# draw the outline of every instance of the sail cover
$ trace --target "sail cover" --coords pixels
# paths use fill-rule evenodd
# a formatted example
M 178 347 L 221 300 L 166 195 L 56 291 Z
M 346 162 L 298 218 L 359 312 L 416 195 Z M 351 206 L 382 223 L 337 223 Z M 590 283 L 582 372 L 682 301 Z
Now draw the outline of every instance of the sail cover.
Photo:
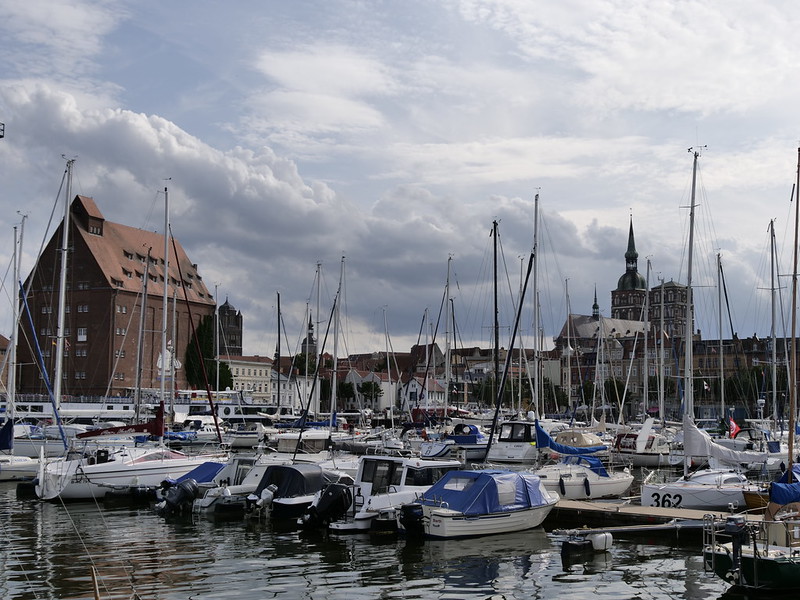
M 566 455 L 575 455 L 590 454 L 601 451 L 606 450 L 606 446 L 577 447 L 565 445 L 555 442 L 549 434 L 542 428 L 537 419 L 535 422 L 536 439 L 536 443 L 539 448 L 549 448 L 555 452 Z

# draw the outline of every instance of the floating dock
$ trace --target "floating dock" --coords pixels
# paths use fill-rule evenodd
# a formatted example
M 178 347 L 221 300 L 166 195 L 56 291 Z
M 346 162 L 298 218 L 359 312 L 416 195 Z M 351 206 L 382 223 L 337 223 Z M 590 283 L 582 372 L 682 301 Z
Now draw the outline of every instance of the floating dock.
M 546 529 L 555 533 L 586 535 L 594 533 L 610 533 L 623 536 L 645 536 L 652 535 L 662 540 L 671 538 L 677 541 L 690 541 L 701 537 L 704 516 L 710 514 L 723 519 L 732 513 L 725 511 L 703 510 L 641 506 L 629 500 L 595 501 L 559 500 L 544 523 Z M 737 513 L 742 515 L 749 521 L 761 521 L 762 514 Z

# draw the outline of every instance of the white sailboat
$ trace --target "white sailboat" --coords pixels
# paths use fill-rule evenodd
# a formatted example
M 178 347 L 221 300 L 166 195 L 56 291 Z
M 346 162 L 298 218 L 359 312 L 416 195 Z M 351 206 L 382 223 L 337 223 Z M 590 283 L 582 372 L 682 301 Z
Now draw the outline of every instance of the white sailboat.
M 677 480 L 659 481 L 662 471 L 653 471 L 647 475 L 641 487 L 641 505 L 678 508 L 715 509 L 743 508 L 745 504 L 743 491 L 758 489 L 739 469 L 720 467 L 689 471 L 693 455 L 706 460 L 710 454 L 723 451 L 721 460 L 728 462 L 741 460 L 749 463 L 759 459 L 755 455 L 733 457 L 734 451 L 726 449 L 714 442 L 694 425 L 693 362 L 693 325 L 692 268 L 696 181 L 699 150 L 689 149 L 693 154 L 693 165 L 690 210 L 687 270 L 687 312 L 684 342 L 685 349 L 684 364 L 684 412 L 683 423 L 684 445 L 684 475 Z
M 8 373 L 7 380 L 7 407 L 6 421 L 0 429 L 0 481 L 6 481 L 32 479 L 38 471 L 39 463 L 37 459 L 27 456 L 19 455 L 14 452 L 14 433 L 16 370 L 16 356 L 17 324 L 19 312 L 19 303 L 15 294 L 12 306 L 12 321 L 13 325 L 7 358 Z M 14 229 L 14 250 L 12 258 L 13 264 L 13 279 L 15 287 L 19 277 L 19 269 L 21 250 L 21 241 L 25 218 L 23 215 L 18 241 L 16 225 Z

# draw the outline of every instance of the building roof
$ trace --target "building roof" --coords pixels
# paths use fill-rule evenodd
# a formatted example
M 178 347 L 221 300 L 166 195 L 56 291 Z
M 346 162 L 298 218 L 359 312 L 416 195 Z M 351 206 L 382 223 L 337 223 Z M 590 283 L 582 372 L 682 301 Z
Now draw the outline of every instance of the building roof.
M 90 250 L 110 287 L 136 292 L 140 292 L 145 265 L 144 261 L 149 254 L 152 260 L 149 267 L 149 275 L 156 278 L 148 282 L 148 295 L 162 296 L 164 276 L 164 234 L 106 221 L 92 198 L 79 195 L 73 200 L 72 209 L 76 230 Z M 182 282 L 180 286 L 188 301 L 203 304 L 214 304 L 214 299 L 206 287 L 197 271 L 197 265 L 191 262 L 179 242 L 175 239 L 174 244 L 170 243 L 168 273 L 169 280 L 172 285 Z M 101 234 L 91 232 L 82 217 L 102 223 Z

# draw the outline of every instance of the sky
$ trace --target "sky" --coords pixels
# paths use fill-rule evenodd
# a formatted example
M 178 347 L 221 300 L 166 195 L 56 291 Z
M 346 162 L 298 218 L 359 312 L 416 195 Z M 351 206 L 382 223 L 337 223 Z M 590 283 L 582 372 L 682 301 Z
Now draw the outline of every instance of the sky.
M 634 225 L 639 271 L 655 286 L 661 279 L 687 283 L 693 151 L 699 151 L 692 251 L 697 323 L 704 337 L 731 336 L 769 336 L 777 304 L 776 334 L 783 335 L 788 310 L 795 214 L 792 191 L 798 170 L 800 71 L 795 42 L 800 16 L 790 0 L 763 1 L 483 0 L 138 1 L 28 0 L 0 3 L 0 121 L 6 125 L 0 144 L 0 255 L 4 293 L 0 308 L 0 334 L 11 332 L 10 272 L 14 229 L 25 216 L 22 256 L 24 278 L 51 232 L 66 157 L 76 159 L 72 192 L 93 197 L 107 220 L 150 230 L 163 231 L 164 188 L 168 186 L 171 228 L 220 302 L 227 300 L 244 315 L 244 354 L 273 355 L 277 340 L 277 300 L 280 295 L 283 353 L 295 352 L 310 317 L 327 350 L 334 349 L 329 314 L 338 288 L 341 324 L 335 337 L 339 355 L 389 350 L 400 352 L 435 338 L 442 345 L 490 347 L 496 313 L 502 347 L 508 347 L 523 280 L 536 241 L 536 277 L 529 279 L 519 313 L 519 343 L 533 348 L 535 322 L 546 340 L 559 332 L 567 313 L 591 314 L 595 292 L 601 315 L 611 316 L 611 294 L 624 270 L 629 224 Z M 775 270 L 771 266 L 770 221 L 775 229 Z M 727 301 L 720 311 L 719 281 L 724 282 Z M 498 302 L 494 302 L 495 261 Z

